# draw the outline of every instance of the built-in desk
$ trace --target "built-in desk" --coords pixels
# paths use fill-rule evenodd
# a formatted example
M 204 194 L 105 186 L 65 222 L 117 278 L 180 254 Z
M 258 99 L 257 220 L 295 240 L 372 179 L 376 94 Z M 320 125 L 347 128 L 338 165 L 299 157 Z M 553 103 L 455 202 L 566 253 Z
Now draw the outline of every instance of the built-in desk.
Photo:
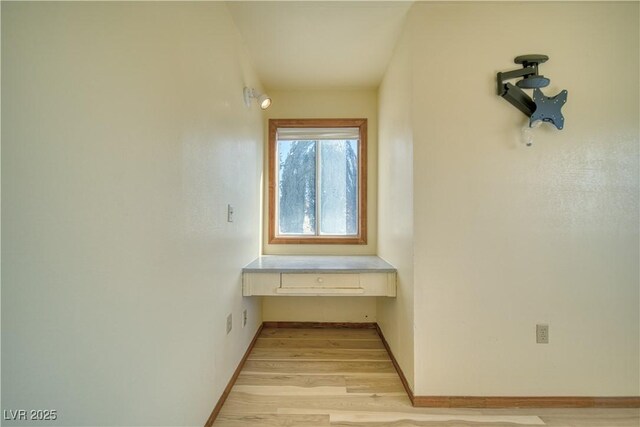
M 244 296 L 378 296 L 396 297 L 396 269 L 378 256 L 278 256 L 260 256 L 242 270 Z

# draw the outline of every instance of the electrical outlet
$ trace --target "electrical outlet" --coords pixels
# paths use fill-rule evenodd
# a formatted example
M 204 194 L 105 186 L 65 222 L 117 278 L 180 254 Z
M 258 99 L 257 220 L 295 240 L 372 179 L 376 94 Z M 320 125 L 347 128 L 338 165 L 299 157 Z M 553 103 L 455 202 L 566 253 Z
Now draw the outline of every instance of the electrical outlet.
M 232 328 L 232 314 L 230 314 L 227 316 L 226 325 L 226 333 L 228 334 L 231 332 Z
M 549 325 L 545 324 L 537 324 L 536 327 L 536 342 L 540 344 L 548 344 L 549 342 Z
M 246 327 L 248 318 L 247 310 L 245 308 L 243 311 L 243 328 Z
M 234 220 L 234 207 L 230 204 L 228 204 L 228 208 L 227 212 L 228 216 L 227 219 L 228 222 L 233 222 Z

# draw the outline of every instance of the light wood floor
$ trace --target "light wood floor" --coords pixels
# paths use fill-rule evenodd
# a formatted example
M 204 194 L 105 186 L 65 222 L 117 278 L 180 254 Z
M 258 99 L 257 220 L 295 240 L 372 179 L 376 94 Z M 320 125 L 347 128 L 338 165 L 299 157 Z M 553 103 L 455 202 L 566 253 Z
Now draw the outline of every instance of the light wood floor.
M 281 426 L 302 427 L 355 426 L 390 426 L 397 427 L 420 426 L 569 426 L 640 427 L 640 409 L 512 409 L 508 410 L 470 409 L 433 409 L 412 407 L 389 357 L 375 329 L 268 329 L 264 328 L 237 381 L 223 406 L 214 426 L 219 427 Z

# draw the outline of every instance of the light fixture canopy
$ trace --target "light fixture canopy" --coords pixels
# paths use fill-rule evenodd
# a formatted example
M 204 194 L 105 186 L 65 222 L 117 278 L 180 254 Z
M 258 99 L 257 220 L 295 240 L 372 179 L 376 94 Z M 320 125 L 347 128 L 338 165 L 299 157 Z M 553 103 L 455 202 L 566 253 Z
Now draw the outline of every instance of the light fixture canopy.
M 245 106 L 250 107 L 251 105 L 251 98 L 255 98 L 258 104 L 263 111 L 269 108 L 272 102 L 271 98 L 267 95 L 259 92 L 254 88 L 244 87 L 243 93 L 244 97 Z

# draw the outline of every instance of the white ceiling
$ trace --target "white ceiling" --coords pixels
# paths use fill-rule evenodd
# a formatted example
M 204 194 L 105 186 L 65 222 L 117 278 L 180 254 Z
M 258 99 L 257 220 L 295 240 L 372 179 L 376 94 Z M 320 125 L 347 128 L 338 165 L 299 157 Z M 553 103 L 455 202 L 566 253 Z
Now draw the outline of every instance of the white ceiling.
M 259 1 L 255 2 L 234 1 L 226 3 L 243 37 L 263 85 L 268 89 L 335 88 L 354 88 L 377 87 L 381 81 L 394 49 L 411 2 L 399 1 Z

